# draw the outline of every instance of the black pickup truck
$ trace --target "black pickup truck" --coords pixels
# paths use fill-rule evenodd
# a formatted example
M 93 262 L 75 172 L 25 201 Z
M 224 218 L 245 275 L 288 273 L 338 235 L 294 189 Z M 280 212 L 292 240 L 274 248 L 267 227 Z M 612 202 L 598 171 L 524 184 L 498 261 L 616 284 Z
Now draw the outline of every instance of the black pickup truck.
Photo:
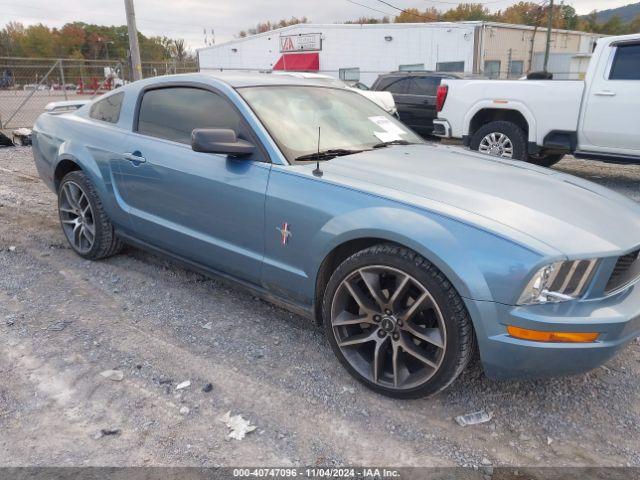
M 452 79 L 461 78 L 454 73 L 422 71 L 399 71 L 391 73 L 380 75 L 371 87 L 372 90 L 389 92 L 393 95 L 399 115 L 400 120 L 422 136 L 431 136 L 433 132 L 433 120 L 437 118 L 436 105 L 436 92 L 443 78 Z

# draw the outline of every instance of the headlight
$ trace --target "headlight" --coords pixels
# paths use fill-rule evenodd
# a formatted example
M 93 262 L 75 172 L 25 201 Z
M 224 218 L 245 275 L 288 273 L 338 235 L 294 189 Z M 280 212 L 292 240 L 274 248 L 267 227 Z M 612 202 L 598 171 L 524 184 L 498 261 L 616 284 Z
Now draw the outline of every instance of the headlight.
M 580 297 L 588 287 L 597 263 L 597 259 L 585 260 L 561 261 L 543 267 L 534 274 L 518 300 L 519 305 L 533 304 L 568 301 Z

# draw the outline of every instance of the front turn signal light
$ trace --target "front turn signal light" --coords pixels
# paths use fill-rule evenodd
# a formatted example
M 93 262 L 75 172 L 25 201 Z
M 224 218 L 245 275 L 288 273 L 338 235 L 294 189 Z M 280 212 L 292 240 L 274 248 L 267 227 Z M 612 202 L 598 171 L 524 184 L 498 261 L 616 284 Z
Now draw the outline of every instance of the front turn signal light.
M 515 338 L 532 341 L 562 343 L 588 343 L 596 341 L 599 335 L 598 333 L 592 332 L 564 332 L 542 331 L 526 329 L 514 326 L 508 326 L 507 331 L 510 336 Z

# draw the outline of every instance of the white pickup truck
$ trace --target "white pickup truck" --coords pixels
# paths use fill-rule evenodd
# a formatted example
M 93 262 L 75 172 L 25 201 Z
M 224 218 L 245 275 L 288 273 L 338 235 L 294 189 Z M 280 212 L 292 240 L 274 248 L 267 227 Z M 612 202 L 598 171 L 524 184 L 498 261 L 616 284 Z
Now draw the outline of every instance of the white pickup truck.
M 584 81 L 534 80 L 466 80 L 444 79 L 437 94 L 438 119 L 434 120 L 434 134 L 447 138 L 459 138 L 472 149 L 488 154 L 527 161 L 548 167 L 560 160 L 564 154 L 571 153 L 580 158 L 594 158 L 619 162 L 640 162 L 640 34 L 600 38 L 591 59 Z

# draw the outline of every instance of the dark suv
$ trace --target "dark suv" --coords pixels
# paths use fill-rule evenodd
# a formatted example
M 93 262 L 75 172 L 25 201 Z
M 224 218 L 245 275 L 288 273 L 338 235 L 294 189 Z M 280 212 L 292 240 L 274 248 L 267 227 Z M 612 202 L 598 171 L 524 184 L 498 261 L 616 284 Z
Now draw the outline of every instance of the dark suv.
M 442 78 L 460 78 L 456 74 L 441 72 L 413 71 L 414 72 L 400 71 L 387 74 L 380 75 L 371 87 L 372 90 L 389 92 L 393 95 L 399 115 L 401 121 L 421 135 L 428 136 L 433 133 L 433 120 L 437 117 L 436 106 L 436 93 Z

